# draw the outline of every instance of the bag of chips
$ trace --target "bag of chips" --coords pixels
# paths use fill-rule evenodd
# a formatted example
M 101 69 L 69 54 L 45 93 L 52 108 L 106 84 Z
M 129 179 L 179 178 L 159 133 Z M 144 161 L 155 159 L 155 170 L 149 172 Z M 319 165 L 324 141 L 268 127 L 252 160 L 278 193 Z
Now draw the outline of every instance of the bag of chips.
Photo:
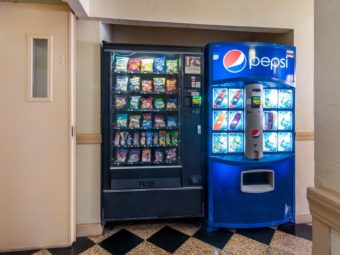
M 169 93 L 176 93 L 177 91 L 177 81 L 174 77 L 173 79 L 167 79 L 166 82 L 166 92 Z
M 152 146 L 153 140 L 153 132 L 146 132 L 146 145 L 150 146 L 151 144 Z
M 116 114 L 116 127 L 119 128 L 127 128 L 127 126 L 128 114 Z
M 120 141 L 120 145 L 122 146 L 126 146 L 127 144 L 128 132 L 120 132 L 120 137 L 121 137 Z
M 166 132 L 166 145 L 171 145 L 171 141 L 170 134 L 169 132 Z
M 165 91 L 165 78 L 161 78 L 157 77 L 158 78 L 153 78 L 153 81 L 154 91 L 158 93 L 164 93 Z
M 116 59 L 115 72 L 127 72 L 127 67 L 129 59 L 128 57 L 123 57 L 117 56 Z
M 139 92 L 140 90 L 140 77 L 138 76 L 132 76 L 129 80 L 129 90 L 133 92 Z
M 155 116 L 154 114 L 154 128 L 165 128 L 165 119 L 164 115 L 160 114 L 156 114 Z
M 142 146 L 145 146 L 146 144 L 146 133 L 145 132 L 141 132 L 141 137 L 140 142 Z
M 177 116 L 167 116 L 166 123 L 166 127 L 169 129 L 177 128 Z
M 157 57 L 155 58 L 154 59 L 154 72 L 163 73 L 165 72 L 165 63 L 166 57 Z
M 132 129 L 140 128 L 140 124 L 141 116 L 139 115 L 131 114 L 129 117 L 129 128 L 134 128 Z
M 170 99 L 172 98 L 168 99 L 166 106 L 166 110 L 170 111 L 174 111 L 177 110 L 177 100 L 176 98 Z
M 140 144 L 140 133 L 138 132 L 134 132 L 133 137 L 133 145 L 135 146 L 139 146 Z
M 153 58 L 150 58 L 146 59 L 142 59 L 141 70 L 141 72 L 145 72 L 148 73 L 153 72 L 153 66 L 154 60 Z
M 127 135 L 127 143 L 126 141 L 127 146 L 132 146 L 133 142 L 133 139 L 131 134 L 129 132 Z
M 152 92 L 152 81 L 150 80 L 142 80 L 142 92 Z
M 145 148 L 143 148 L 142 153 L 142 162 L 147 163 L 151 162 L 151 149 Z
M 168 163 L 172 163 L 176 161 L 177 157 L 176 148 L 168 148 L 165 150 L 166 158 L 166 162 Z
M 140 100 L 141 96 L 131 96 L 130 98 L 129 109 L 132 110 L 138 110 L 139 108 Z
M 114 144 L 117 148 L 120 144 L 120 132 L 116 132 L 114 142 Z
M 177 59 L 175 60 L 166 60 L 166 72 L 169 73 L 178 73 L 178 61 Z
M 122 95 L 116 95 L 115 98 L 115 109 L 117 110 L 121 110 L 125 108 L 126 104 L 126 96 Z
M 140 72 L 141 70 L 141 58 L 130 58 L 128 62 L 128 71 L 131 72 Z
M 164 159 L 163 151 L 159 149 L 156 149 L 154 152 L 154 163 L 159 164 L 159 163 L 163 163 Z
M 140 156 L 140 149 L 130 149 L 129 153 L 128 162 L 129 163 L 135 163 L 139 162 Z
M 124 163 L 126 162 L 128 150 L 127 149 L 119 148 L 121 149 L 116 149 L 116 158 L 115 163 Z
M 153 110 L 153 98 L 141 98 L 141 110 Z
M 164 99 L 162 98 L 155 98 L 154 105 L 155 109 L 158 110 L 164 110 L 165 106 Z
M 119 93 L 126 92 L 127 92 L 128 78 L 128 76 L 118 76 L 117 75 L 116 80 L 115 92 L 121 92 Z
M 165 146 L 166 144 L 166 132 L 164 131 L 159 131 L 159 145 L 161 146 Z
M 152 127 L 152 118 L 151 113 L 144 113 L 143 115 L 142 128 L 145 129 L 151 129 Z
M 178 135 L 179 135 L 178 131 L 173 131 L 170 133 L 172 145 L 174 146 L 178 146 Z
M 159 145 L 159 137 L 158 132 L 154 132 L 153 135 L 153 145 Z

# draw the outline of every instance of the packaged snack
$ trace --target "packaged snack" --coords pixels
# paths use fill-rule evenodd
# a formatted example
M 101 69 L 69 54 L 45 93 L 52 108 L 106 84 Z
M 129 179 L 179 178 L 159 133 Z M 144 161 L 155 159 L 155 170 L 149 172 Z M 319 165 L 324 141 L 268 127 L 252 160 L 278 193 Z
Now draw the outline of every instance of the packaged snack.
M 166 57 L 158 57 L 154 58 L 154 72 L 158 72 L 163 73 L 165 72 L 165 65 Z
M 139 115 L 131 114 L 129 117 L 129 128 L 140 128 L 140 124 L 141 116 Z
M 166 123 L 166 127 L 170 129 L 175 128 L 177 128 L 177 116 L 167 116 Z
M 115 135 L 114 144 L 115 146 L 119 146 L 120 142 L 120 134 L 118 131 Z
M 166 145 L 171 145 L 170 133 L 168 132 L 166 132 Z
M 153 58 L 150 58 L 146 59 L 142 59 L 141 68 L 141 72 L 153 72 L 153 64 L 154 60 Z
M 173 131 L 170 133 L 172 145 L 177 146 L 178 146 L 178 133 L 179 135 L 178 131 Z
M 140 100 L 141 96 L 131 96 L 130 99 L 129 109 L 132 110 L 138 110 L 139 108 Z
M 170 111 L 174 111 L 177 110 L 177 100 L 176 98 L 170 99 L 172 98 L 168 99 L 166 107 L 166 110 Z
M 156 149 L 154 152 L 154 163 L 163 163 L 164 159 L 163 151 L 159 149 Z
M 152 127 L 152 118 L 151 113 L 144 113 L 143 115 L 142 128 L 145 129 L 151 129 Z
M 175 60 L 166 60 L 166 72 L 169 73 L 178 73 L 178 61 L 177 59 Z
M 142 92 L 152 92 L 152 81 L 150 80 L 142 80 Z
M 164 93 L 165 91 L 165 78 L 161 78 L 157 77 L 158 78 L 153 78 L 154 91 L 160 93 Z
M 127 128 L 127 126 L 128 114 L 116 114 L 116 127 L 119 128 Z
M 158 114 L 157 113 L 154 117 L 154 128 L 165 128 L 165 119 L 164 115 Z
M 150 145 L 148 146 L 152 145 L 153 139 L 153 132 L 146 132 L 146 145 Z
M 117 76 L 116 78 L 116 82 L 115 91 L 118 92 L 127 92 L 128 76 Z
M 142 151 L 142 162 L 148 163 L 146 162 L 151 162 L 151 149 L 145 148 L 143 148 Z
M 140 157 L 140 149 L 130 149 L 129 153 L 128 162 L 129 163 L 137 163 L 139 161 Z
M 129 80 L 129 90 L 133 92 L 139 92 L 140 90 L 140 77 L 138 76 L 132 76 Z
M 185 56 L 185 73 L 188 74 L 200 74 L 201 72 L 201 57 L 199 56 Z
M 130 58 L 128 61 L 128 71 L 131 72 L 140 72 L 141 68 L 141 58 Z
M 140 144 L 140 133 L 138 132 L 134 132 L 133 137 L 133 145 L 135 146 L 139 146 Z
M 128 132 L 120 132 L 120 137 L 121 137 L 120 141 L 120 145 L 122 146 L 126 146 L 127 144 L 127 142 Z
M 116 152 L 116 158 L 115 163 L 125 163 L 126 161 L 128 151 L 127 149 L 119 148 L 121 149 L 117 149 Z
M 154 132 L 153 135 L 153 145 L 159 145 L 159 137 L 158 132 Z
M 118 56 L 117 55 L 116 60 L 115 72 L 125 72 L 127 71 L 127 67 L 129 59 L 128 57 L 122 57 Z
M 168 163 L 172 163 L 176 161 L 177 157 L 176 148 L 168 148 L 165 150 L 166 158 L 166 162 Z
M 115 109 L 120 110 L 124 109 L 126 105 L 127 101 L 126 103 L 126 96 L 122 95 L 116 95 L 115 98 Z
M 145 146 L 146 142 L 146 133 L 145 132 L 141 132 L 141 136 L 140 143 L 142 146 Z
M 158 110 L 164 110 L 165 106 L 164 99 L 162 98 L 155 98 L 154 105 L 155 109 Z
M 153 98 L 141 98 L 141 110 L 153 110 Z
M 165 146 L 166 144 L 166 132 L 164 131 L 159 131 L 159 145 L 161 146 Z
M 174 77 L 173 79 L 167 79 L 166 82 L 166 92 L 169 93 L 176 93 L 177 89 L 177 81 Z
M 129 132 L 127 135 L 127 141 L 126 142 L 127 146 L 132 146 L 133 142 L 132 136 Z

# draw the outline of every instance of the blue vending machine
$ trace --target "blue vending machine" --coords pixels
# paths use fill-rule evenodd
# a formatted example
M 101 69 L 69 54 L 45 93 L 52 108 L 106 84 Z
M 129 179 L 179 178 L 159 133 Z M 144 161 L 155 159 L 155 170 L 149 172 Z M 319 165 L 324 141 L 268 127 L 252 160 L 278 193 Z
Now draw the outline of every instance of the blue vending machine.
M 251 228 L 275 225 L 295 221 L 295 131 L 294 127 L 295 107 L 295 47 L 291 46 L 268 43 L 212 43 L 207 46 L 206 51 L 208 82 L 208 177 L 208 227 L 211 232 L 219 227 L 232 228 Z

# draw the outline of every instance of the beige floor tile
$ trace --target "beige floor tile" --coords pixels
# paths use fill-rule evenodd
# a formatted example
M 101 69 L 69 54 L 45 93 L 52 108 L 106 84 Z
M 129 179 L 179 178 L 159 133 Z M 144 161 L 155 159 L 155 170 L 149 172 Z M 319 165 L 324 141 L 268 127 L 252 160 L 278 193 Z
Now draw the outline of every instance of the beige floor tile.
M 102 235 L 94 236 L 89 236 L 88 238 L 92 241 L 97 244 L 114 234 L 118 232 L 118 231 L 122 229 L 122 226 L 116 226 L 112 229 L 106 229 L 108 228 L 104 229 L 104 230 Z
M 267 250 L 268 246 L 266 245 L 251 239 L 245 237 L 238 234 L 234 234 L 223 249 L 223 251 L 228 252 L 234 255 L 261 255 Z
M 276 248 L 271 247 L 267 247 L 269 248 L 262 254 L 265 255 L 294 255 L 293 253 L 286 251 L 280 250 Z
M 126 226 L 126 229 L 131 232 L 142 238 L 146 240 L 162 228 L 164 227 L 164 224 L 158 223 L 154 223 L 150 222 L 150 223 L 137 224 Z
M 110 253 L 98 245 L 96 245 L 92 247 L 85 251 L 79 254 L 82 255 L 108 255 L 112 254 Z
M 48 250 L 44 249 L 42 250 L 41 250 L 37 252 L 36 252 L 33 254 L 31 255 L 52 255 Z
M 166 251 L 156 246 L 149 242 L 145 241 L 144 241 L 132 250 L 126 254 L 129 255 L 170 255 L 170 253 L 166 252 Z
M 189 223 L 169 223 L 168 226 L 173 228 L 181 232 L 190 236 L 191 236 L 197 232 L 201 226 L 199 224 Z
M 195 238 L 191 237 L 184 244 L 178 248 L 174 254 L 177 255 L 218 255 L 220 254 L 220 250 Z
M 276 231 L 271 242 L 270 246 L 274 248 L 276 248 L 280 250 L 289 252 L 295 255 L 311 255 L 312 253 L 312 242 L 308 240 L 295 236 L 279 231 Z

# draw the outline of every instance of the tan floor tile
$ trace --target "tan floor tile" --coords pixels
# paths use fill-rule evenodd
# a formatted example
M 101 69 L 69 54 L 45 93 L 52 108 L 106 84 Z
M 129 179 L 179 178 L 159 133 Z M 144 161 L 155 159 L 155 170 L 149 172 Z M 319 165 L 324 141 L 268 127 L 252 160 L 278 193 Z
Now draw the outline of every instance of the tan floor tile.
M 97 244 L 114 234 L 118 232 L 118 231 L 122 229 L 122 227 L 120 226 L 116 226 L 112 229 L 105 229 L 104 228 L 103 233 L 102 235 L 94 236 L 89 236 L 88 238 L 92 241 Z
M 195 238 L 191 237 L 184 244 L 178 248 L 174 254 L 177 255 L 218 255 L 220 254 L 220 250 Z
M 110 253 L 98 245 L 96 245 L 92 247 L 85 251 L 79 254 L 82 255 L 108 255 L 112 254 Z
M 169 223 L 168 226 L 190 236 L 191 236 L 196 233 L 201 226 L 199 224 L 181 223 Z
M 129 255 L 169 255 L 171 254 L 162 249 L 150 243 L 151 242 L 144 241 L 132 250 L 126 254 Z
M 126 229 L 131 232 L 142 238 L 146 240 L 162 228 L 164 227 L 164 224 L 158 223 L 151 223 L 151 222 L 149 223 L 137 224 L 126 226 Z
M 262 254 L 265 255 L 294 255 L 293 253 L 286 251 L 280 250 L 276 248 L 271 247 L 267 247 L 269 248 Z
M 271 242 L 270 246 L 276 248 L 280 250 L 289 252 L 295 255 L 308 255 L 312 254 L 312 242 L 308 240 L 295 236 L 294 236 L 280 231 L 276 231 Z
M 251 239 L 245 237 L 238 234 L 234 234 L 223 249 L 223 251 L 228 252 L 234 255 L 261 255 L 267 250 L 268 246 L 266 245 Z
M 31 255 L 52 255 L 48 250 L 44 249 L 42 250 L 41 250 L 37 252 L 36 252 L 33 254 Z

